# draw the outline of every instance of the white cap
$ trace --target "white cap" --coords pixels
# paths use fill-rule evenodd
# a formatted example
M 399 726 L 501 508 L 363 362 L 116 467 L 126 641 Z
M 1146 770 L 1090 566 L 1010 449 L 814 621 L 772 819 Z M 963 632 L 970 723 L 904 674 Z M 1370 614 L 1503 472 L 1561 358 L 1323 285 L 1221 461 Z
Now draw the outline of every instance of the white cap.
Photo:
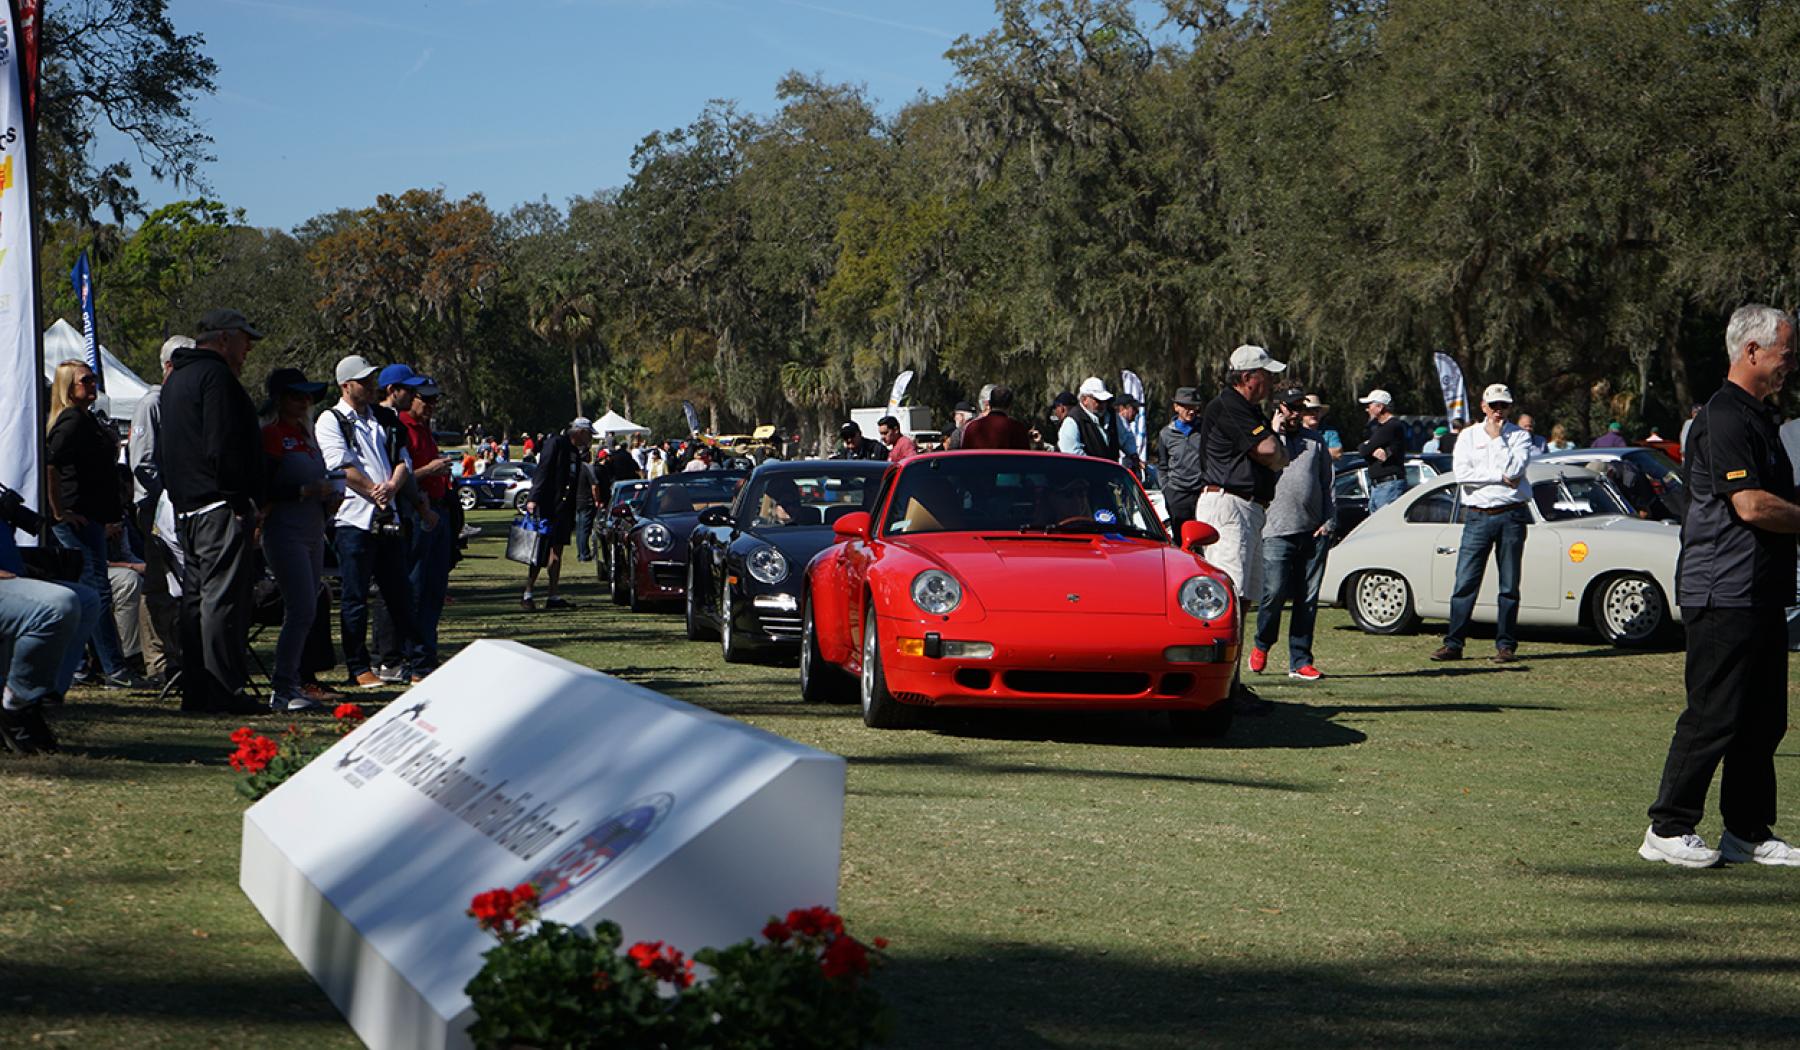
M 1504 403 L 1509 404 L 1513 403 L 1514 399 L 1508 387 L 1503 384 L 1496 383 L 1488 386 L 1483 392 L 1482 399 L 1484 404 Z
M 173 355 L 177 350 L 187 348 L 194 348 L 196 344 L 193 338 L 183 335 L 168 337 L 162 345 L 160 353 L 160 362 L 163 367 L 168 367 L 171 363 Z
M 574 430 L 586 430 L 591 432 L 595 432 L 592 422 L 588 417 L 577 417 L 572 422 L 569 429 Z
M 1088 377 L 1079 385 L 1078 396 L 1091 396 L 1103 401 L 1112 399 L 1114 395 L 1107 389 L 1103 381 L 1097 377 Z
M 1359 399 L 1359 403 L 1366 405 L 1371 404 L 1392 405 L 1392 394 L 1383 389 L 1377 388 L 1371 390 L 1367 396 Z
M 377 373 L 379 369 L 360 355 L 351 355 L 343 358 L 336 365 L 335 373 L 337 384 L 342 384 L 366 378 Z
M 1235 372 L 1261 370 L 1273 373 L 1283 372 L 1287 366 L 1274 360 L 1264 348 L 1251 344 L 1240 345 L 1233 351 L 1229 364 L 1230 370 Z

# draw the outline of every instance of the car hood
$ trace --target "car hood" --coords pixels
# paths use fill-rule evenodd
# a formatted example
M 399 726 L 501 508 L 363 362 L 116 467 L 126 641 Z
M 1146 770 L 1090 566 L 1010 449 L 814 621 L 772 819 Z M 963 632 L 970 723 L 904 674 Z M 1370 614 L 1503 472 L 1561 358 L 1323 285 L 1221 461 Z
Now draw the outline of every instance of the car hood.
M 837 538 L 830 527 L 808 527 L 775 528 L 767 531 L 749 531 L 739 536 L 733 545 L 738 553 L 746 556 L 759 546 L 772 546 L 780 551 L 792 567 L 803 568 L 821 551 L 833 545 Z M 796 579 L 799 573 L 790 573 L 790 580 Z
M 1079 612 L 1164 614 L 1168 603 L 1167 558 L 1175 549 L 1153 541 L 1105 538 L 1087 535 L 1036 535 L 968 533 L 938 533 L 895 538 L 895 545 L 913 551 L 957 576 L 989 611 L 1050 611 L 1066 609 Z

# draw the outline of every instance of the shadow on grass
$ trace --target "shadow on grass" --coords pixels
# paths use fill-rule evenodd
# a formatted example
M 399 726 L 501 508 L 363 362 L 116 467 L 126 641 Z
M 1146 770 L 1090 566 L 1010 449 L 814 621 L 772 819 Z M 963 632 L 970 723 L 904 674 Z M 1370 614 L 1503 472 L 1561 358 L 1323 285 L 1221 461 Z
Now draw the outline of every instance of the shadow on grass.
M 36 1016 L 61 1020 L 100 1016 L 143 1018 L 145 1023 L 168 1022 L 240 1023 L 254 1030 L 282 1024 L 343 1024 L 341 1016 L 314 984 L 289 973 L 255 976 L 218 972 L 203 974 L 161 974 L 121 979 L 116 968 L 36 961 L 27 966 L 0 960 L 0 982 L 8 991 L 0 1000 L 0 1018 L 8 1018 L 10 1025 L 24 1024 Z
M 849 758 L 850 766 L 925 767 L 963 771 L 984 776 L 1046 776 L 1091 779 L 1185 783 L 1290 792 L 1312 792 L 1317 788 L 1295 782 L 1114 769 L 1072 768 L 1067 766 L 988 761 L 979 755 L 962 752 L 920 752 L 905 754 L 892 754 Z M 852 788 L 851 794 L 863 793 Z
M 932 728 L 943 735 L 968 738 L 1156 748 L 1271 749 L 1299 749 L 1346 746 L 1364 742 L 1368 736 L 1359 730 L 1332 722 L 1330 711 L 1308 705 L 1277 703 L 1268 717 L 1237 717 L 1228 733 L 1219 738 L 1202 738 L 1179 735 L 1171 729 L 1165 716 L 1157 712 L 1110 712 L 968 711 L 939 712 Z
M 1703 1018 L 1701 1038 L 1711 1046 L 1792 1045 L 1793 978 L 1800 977 L 1800 961 L 1789 958 L 1645 959 L 1627 943 L 1613 946 L 1626 957 L 1604 962 L 1533 961 L 1528 965 L 1442 955 L 1413 955 L 1313 966 L 1271 965 L 1222 957 L 1199 965 L 1174 965 L 1025 945 L 970 945 L 947 958 L 896 958 L 879 980 L 899 1016 L 895 1047 L 972 1047 L 988 1050 L 1082 1046 L 1120 1047 L 1421 1045 L 1453 1047 L 1573 1047 L 1646 1045 L 1670 1040 L 1669 1017 Z

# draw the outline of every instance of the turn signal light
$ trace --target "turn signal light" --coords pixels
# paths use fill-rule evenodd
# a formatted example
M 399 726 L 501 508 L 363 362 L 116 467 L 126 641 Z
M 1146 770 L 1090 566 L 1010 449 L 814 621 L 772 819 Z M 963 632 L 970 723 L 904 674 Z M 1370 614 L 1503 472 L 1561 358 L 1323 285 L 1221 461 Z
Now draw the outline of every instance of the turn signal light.
M 904 655 L 915 656 L 923 656 L 925 649 L 924 638 L 902 638 L 898 639 L 897 647 L 899 652 Z
M 1202 645 L 1174 646 L 1164 649 L 1164 659 L 1171 663 L 1215 663 L 1221 661 L 1223 646 L 1216 644 Z

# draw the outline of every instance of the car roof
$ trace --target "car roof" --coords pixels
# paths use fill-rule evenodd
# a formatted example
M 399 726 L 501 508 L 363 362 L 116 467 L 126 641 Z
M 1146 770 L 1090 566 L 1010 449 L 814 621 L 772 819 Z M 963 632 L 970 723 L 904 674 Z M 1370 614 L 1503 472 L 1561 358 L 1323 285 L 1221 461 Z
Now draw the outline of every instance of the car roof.
M 1578 461 L 1547 462 L 1540 458 L 1531 460 L 1526 469 L 1526 479 L 1531 485 L 1564 477 L 1589 478 L 1597 476 Z M 1454 473 L 1445 473 L 1428 480 L 1415 487 L 1415 491 L 1455 483 Z
M 790 461 L 774 460 L 767 461 L 756 468 L 753 474 L 815 474 L 820 473 L 881 475 L 891 466 L 886 461 L 811 459 Z

